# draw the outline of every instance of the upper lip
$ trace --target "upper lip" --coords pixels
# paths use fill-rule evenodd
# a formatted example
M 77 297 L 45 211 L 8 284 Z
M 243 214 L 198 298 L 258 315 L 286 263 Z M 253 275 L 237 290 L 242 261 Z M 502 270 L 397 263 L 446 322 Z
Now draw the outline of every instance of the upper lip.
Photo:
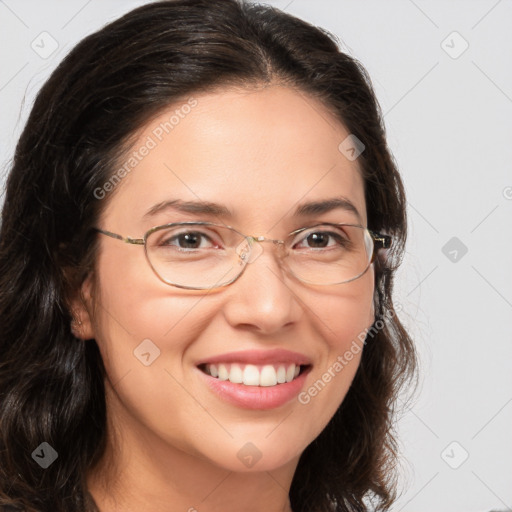
M 283 364 L 310 365 L 312 361 L 308 357 L 302 354 L 283 349 L 273 349 L 271 350 L 247 350 L 225 353 L 205 358 L 197 362 L 197 366 L 204 364 L 238 363 L 245 364 L 263 365 L 268 364 Z

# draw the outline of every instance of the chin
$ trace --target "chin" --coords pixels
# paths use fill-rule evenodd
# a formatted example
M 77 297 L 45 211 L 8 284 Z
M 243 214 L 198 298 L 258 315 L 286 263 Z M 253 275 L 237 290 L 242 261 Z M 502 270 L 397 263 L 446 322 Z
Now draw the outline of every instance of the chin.
M 285 466 L 290 464 L 295 466 L 302 452 L 302 447 L 298 451 L 297 446 L 286 446 L 280 443 L 265 441 L 237 441 L 232 439 L 225 445 L 220 443 L 216 444 L 216 452 L 205 454 L 206 458 L 215 465 L 229 471 L 240 473 L 255 473 L 265 471 L 274 471 Z

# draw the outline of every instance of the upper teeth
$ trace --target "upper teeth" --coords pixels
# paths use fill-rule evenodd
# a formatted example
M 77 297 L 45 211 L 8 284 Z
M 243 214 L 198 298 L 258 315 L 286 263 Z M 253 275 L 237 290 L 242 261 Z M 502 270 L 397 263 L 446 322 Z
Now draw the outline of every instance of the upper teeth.
M 228 380 L 233 383 L 238 383 L 253 386 L 274 386 L 281 383 L 290 382 L 300 373 L 300 366 L 295 364 L 283 365 L 270 365 L 258 366 L 249 364 L 243 365 L 234 363 L 232 364 L 207 364 L 205 370 L 208 374 L 221 380 Z

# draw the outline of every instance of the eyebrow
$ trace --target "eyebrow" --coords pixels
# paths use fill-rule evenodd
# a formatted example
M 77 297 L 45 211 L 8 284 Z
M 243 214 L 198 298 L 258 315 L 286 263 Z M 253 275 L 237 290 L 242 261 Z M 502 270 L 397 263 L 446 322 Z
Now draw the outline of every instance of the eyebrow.
M 170 210 L 197 215 L 211 215 L 231 219 L 234 217 L 233 212 L 223 205 L 217 203 L 205 201 L 185 201 L 178 199 L 164 201 L 154 205 L 146 212 L 143 218 L 148 218 L 164 211 Z M 324 214 L 337 209 L 342 209 L 354 214 L 361 223 L 362 221 L 361 215 L 355 206 L 349 199 L 340 196 L 327 199 L 307 202 L 299 205 L 292 216 L 301 218 Z

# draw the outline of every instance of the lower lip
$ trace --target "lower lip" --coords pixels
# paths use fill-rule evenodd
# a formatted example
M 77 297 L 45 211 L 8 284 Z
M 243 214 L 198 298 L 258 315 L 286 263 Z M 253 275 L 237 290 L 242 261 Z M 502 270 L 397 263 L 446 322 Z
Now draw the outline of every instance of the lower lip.
M 226 401 L 236 406 L 247 409 L 262 410 L 276 408 L 285 404 L 296 397 L 300 392 L 304 385 L 306 377 L 312 367 L 308 366 L 299 376 L 289 383 L 278 384 L 274 386 L 248 386 L 218 379 L 210 376 L 198 369 L 198 370 L 206 380 L 207 385 L 218 395 Z

